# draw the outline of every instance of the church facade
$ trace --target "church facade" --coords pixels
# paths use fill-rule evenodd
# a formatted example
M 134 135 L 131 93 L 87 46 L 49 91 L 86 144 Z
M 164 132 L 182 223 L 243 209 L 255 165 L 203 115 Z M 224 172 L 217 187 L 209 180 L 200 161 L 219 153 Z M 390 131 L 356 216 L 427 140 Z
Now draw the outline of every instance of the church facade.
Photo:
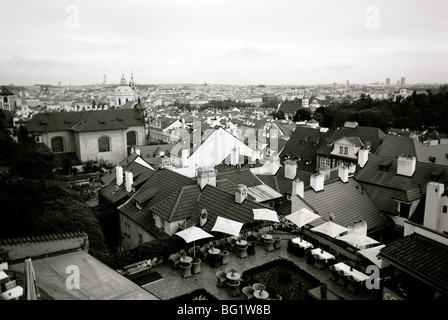
M 119 107 L 131 101 L 137 101 L 137 95 L 135 89 L 135 80 L 134 82 L 132 71 L 131 74 L 131 78 L 128 85 L 123 73 L 120 83 L 120 85 L 115 89 L 113 101 L 115 107 Z

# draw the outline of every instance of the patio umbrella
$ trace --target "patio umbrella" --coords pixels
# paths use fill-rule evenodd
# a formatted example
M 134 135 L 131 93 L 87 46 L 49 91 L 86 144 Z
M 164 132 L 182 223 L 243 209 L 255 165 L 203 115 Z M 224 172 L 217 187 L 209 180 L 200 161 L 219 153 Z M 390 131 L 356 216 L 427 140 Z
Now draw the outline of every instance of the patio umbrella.
M 348 231 L 348 228 L 346 228 L 333 222 L 333 218 L 331 218 L 331 220 L 326 222 L 311 229 L 310 230 L 315 232 L 319 232 L 329 236 L 330 237 L 329 242 L 330 240 L 330 249 L 331 247 L 331 238 L 335 238 L 342 233 Z
M 254 214 L 254 220 L 264 220 L 268 221 L 279 222 L 278 216 L 276 211 L 265 208 L 260 208 L 262 209 L 252 209 Z
M 194 258 L 195 258 L 196 249 L 195 242 L 197 240 L 198 240 L 209 237 L 213 237 L 214 236 L 210 234 L 199 228 L 195 226 L 192 226 L 188 228 L 183 230 L 176 233 L 175 234 L 180 237 L 184 239 L 187 243 L 193 242 L 194 244 L 193 250 Z
M 331 221 L 327 221 L 327 222 L 312 228 L 311 231 L 318 232 L 322 233 L 331 237 L 331 238 L 335 238 L 342 233 L 348 231 L 348 229 Z
M 365 246 L 369 244 L 375 244 L 379 243 L 378 241 L 363 234 L 353 233 L 349 233 L 345 235 L 340 237 L 335 238 L 338 240 L 344 241 L 356 247 L 355 256 L 355 257 L 357 261 L 358 253 L 358 249 Z
M 38 287 L 37 289 L 35 273 L 31 259 L 32 258 L 26 258 L 24 262 L 24 298 L 27 300 L 37 300 L 39 296 Z
M 381 259 L 380 260 L 377 256 L 382 248 L 386 246 L 383 244 L 378 246 L 366 249 L 360 250 L 359 251 L 360 255 L 361 254 L 371 261 L 380 268 L 382 268 L 388 266 L 389 264 Z
M 289 220 L 295 224 L 300 228 L 309 223 L 321 217 L 320 216 L 320 215 L 314 213 L 306 208 L 303 208 L 290 214 L 284 217 Z
M 215 231 L 224 233 L 236 236 L 238 236 L 240 232 L 243 225 L 244 224 L 230 219 L 229 219 L 218 216 L 216 220 L 215 224 L 211 230 L 211 231 Z

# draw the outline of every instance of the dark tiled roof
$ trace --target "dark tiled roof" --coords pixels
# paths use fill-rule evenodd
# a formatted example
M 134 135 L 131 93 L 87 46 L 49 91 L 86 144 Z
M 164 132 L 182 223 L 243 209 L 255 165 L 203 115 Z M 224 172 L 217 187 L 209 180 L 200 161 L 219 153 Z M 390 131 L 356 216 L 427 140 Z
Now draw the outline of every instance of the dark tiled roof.
M 177 191 L 155 205 L 151 209 L 155 214 L 159 216 L 164 220 L 172 222 L 173 221 L 182 220 L 191 217 L 194 208 L 198 200 L 200 193 L 200 187 L 197 185 L 188 186 L 182 187 Z
M 150 187 L 146 188 L 141 192 L 140 192 L 134 196 L 134 200 L 140 203 L 143 203 L 149 200 L 153 197 L 154 197 L 157 192 L 159 191 L 159 187 Z
M 234 194 L 237 188 L 237 186 L 229 180 L 227 179 L 220 179 L 216 181 L 216 187 L 220 189 L 229 193 Z
M 285 171 L 283 165 L 277 172 L 274 176 L 270 175 L 257 175 L 258 178 L 264 183 L 268 185 L 275 190 L 283 195 L 291 192 L 293 180 L 285 178 Z M 299 178 L 300 180 L 304 182 L 305 189 L 309 185 L 311 173 L 301 170 L 297 170 L 296 174 L 295 179 Z
M 406 155 L 416 156 L 416 151 L 414 143 L 414 139 L 408 137 L 404 137 L 392 135 L 386 135 L 383 141 L 376 154 L 380 156 L 395 158 L 403 154 Z
M 354 179 L 350 178 L 348 182 L 336 181 L 324 184 L 324 191 L 315 192 L 311 187 L 304 190 L 304 197 L 305 201 L 324 218 L 328 219 L 331 212 L 336 216 L 334 222 L 346 227 L 351 223 L 356 221 L 363 220 L 367 223 L 368 233 L 388 225 L 393 221 L 380 213 L 368 195 L 361 192 L 361 186 Z M 310 225 L 318 225 L 324 221 L 319 220 L 316 222 L 311 222 Z
M 251 187 L 259 185 L 263 184 L 262 183 L 250 170 L 246 169 L 238 171 L 233 167 L 234 170 L 230 171 L 230 170 L 224 173 L 218 173 L 216 178 L 219 179 L 226 179 L 230 181 L 235 185 L 242 184 L 246 185 L 247 187 Z
M 141 155 L 144 159 L 147 158 L 151 158 L 156 157 L 158 152 L 160 151 L 164 151 L 166 155 L 169 155 L 170 150 L 176 145 L 174 144 L 163 144 L 159 145 L 152 145 L 138 146 L 139 150 L 140 148 Z
M 291 101 L 287 100 L 282 102 L 278 111 L 282 111 L 286 114 L 294 114 L 296 113 L 298 109 L 302 107 L 300 102 L 298 101 Z
M 426 194 L 426 185 L 431 181 L 431 173 L 435 172 L 436 169 L 440 169 L 439 172 L 441 173 L 439 182 L 448 185 L 448 172 L 447 167 L 429 163 L 416 162 L 416 168 L 412 177 L 405 176 L 396 174 L 397 170 L 397 159 L 392 159 L 369 154 L 369 158 L 364 168 L 358 168 L 354 178 L 361 183 L 374 185 L 380 188 L 387 188 L 397 190 L 415 190 L 421 187 L 422 194 Z M 380 170 L 380 166 L 387 158 L 391 163 L 389 170 Z
M 378 128 L 370 127 L 357 126 L 356 128 L 351 128 L 343 127 L 336 130 L 332 132 L 332 133 L 321 146 L 317 151 L 318 154 L 329 155 L 333 148 L 332 143 L 337 140 L 343 137 L 359 137 L 362 142 L 366 148 L 369 144 L 371 148 L 370 152 L 374 154 L 377 150 L 384 139 L 386 134 Z
M 74 125 L 80 121 L 83 116 L 84 116 L 85 112 L 47 112 L 36 114 L 31 118 L 25 126 L 29 132 L 49 132 L 66 131 L 71 129 Z
M 110 131 L 111 130 L 122 130 L 131 127 L 136 127 L 143 126 L 144 122 L 139 110 L 137 109 L 107 109 L 109 110 L 93 111 L 86 111 L 80 121 L 70 129 L 76 132 Z
M 297 127 L 286 144 L 280 155 L 281 160 L 285 155 L 291 157 L 289 159 L 300 158 L 302 160 L 297 163 L 298 169 L 314 173 L 316 169 L 316 152 L 332 133 L 332 131 L 320 132 L 320 130 L 306 127 Z M 305 159 L 312 159 L 313 161 L 310 165 L 305 163 Z
M 413 275 L 415 275 L 432 286 L 438 288 L 447 295 L 448 291 L 448 246 L 414 233 L 393 242 L 380 250 L 379 257 L 385 260 L 399 268 L 404 270 Z
M 421 188 L 417 188 L 409 190 L 401 191 L 397 194 L 391 197 L 394 199 L 405 202 L 411 202 L 420 199 L 422 196 Z

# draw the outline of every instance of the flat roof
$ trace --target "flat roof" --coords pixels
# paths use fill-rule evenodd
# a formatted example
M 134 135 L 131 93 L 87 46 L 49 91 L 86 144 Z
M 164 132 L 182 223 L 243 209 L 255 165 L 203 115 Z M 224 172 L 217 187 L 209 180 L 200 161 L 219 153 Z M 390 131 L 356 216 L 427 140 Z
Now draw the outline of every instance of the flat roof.
M 69 252 L 58 255 L 32 260 L 38 286 L 56 300 L 160 300 L 160 299 L 104 264 L 83 250 Z M 73 266 L 79 270 L 79 288 L 70 289 L 65 283 L 74 278 L 74 270 Z M 8 266 L 10 269 L 23 272 L 24 262 Z

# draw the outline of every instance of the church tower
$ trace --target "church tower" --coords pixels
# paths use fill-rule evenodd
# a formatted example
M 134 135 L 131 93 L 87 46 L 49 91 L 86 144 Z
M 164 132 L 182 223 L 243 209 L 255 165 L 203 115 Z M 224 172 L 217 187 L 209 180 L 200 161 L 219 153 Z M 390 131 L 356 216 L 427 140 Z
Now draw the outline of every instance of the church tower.
M 131 70 L 131 78 L 129 84 L 130 87 L 134 90 L 135 90 L 135 82 L 133 78 L 133 73 Z

